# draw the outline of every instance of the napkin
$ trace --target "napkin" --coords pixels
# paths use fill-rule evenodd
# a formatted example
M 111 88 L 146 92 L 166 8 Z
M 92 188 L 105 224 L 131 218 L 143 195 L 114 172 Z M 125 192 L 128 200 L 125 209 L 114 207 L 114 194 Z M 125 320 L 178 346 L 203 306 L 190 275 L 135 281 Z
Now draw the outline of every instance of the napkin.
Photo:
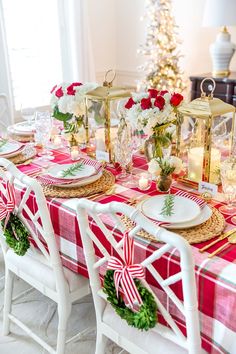
M 177 196 L 179 196 L 187 198 L 195 202 L 199 205 L 200 209 L 202 209 L 206 206 L 207 202 L 202 199 L 196 196 L 192 195 L 187 192 L 180 190 L 179 190 L 174 194 Z
M 55 177 L 48 174 L 43 174 L 45 175 L 38 176 L 37 179 L 41 184 L 46 185 L 62 185 L 60 184 L 66 185 L 78 182 L 84 180 L 88 178 L 88 176 L 75 178 L 68 179 L 70 178 L 64 179 L 66 178 Z M 98 174 L 102 169 L 103 167 L 101 163 L 95 160 L 87 159 L 83 159 L 81 162 L 86 165 L 92 166 L 94 167 L 96 171 L 92 174 L 89 177 L 89 178 L 93 176 Z
M 25 145 L 24 144 L 20 144 L 18 148 L 18 149 L 15 150 L 7 153 L 4 153 L 0 151 L 0 156 L 2 157 L 6 157 L 4 158 L 10 157 L 14 152 L 14 154 L 16 153 L 20 153 L 25 147 Z

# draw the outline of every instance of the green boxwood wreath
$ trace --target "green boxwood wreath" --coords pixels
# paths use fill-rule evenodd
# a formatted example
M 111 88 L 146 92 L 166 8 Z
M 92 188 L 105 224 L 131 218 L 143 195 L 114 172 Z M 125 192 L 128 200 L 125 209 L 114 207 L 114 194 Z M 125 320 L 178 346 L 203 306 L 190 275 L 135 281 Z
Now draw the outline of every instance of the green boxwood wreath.
M 125 320 L 129 325 L 141 330 L 148 330 L 156 326 L 157 320 L 157 305 L 155 301 L 154 296 L 143 286 L 139 280 L 135 279 L 134 281 L 138 291 L 142 299 L 143 303 L 140 307 L 139 312 L 134 312 L 126 306 L 121 296 L 117 299 L 116 291 L 114 283 L 114 270 L 108 270 L 104 277 L 103 291 L 107 294 L 107 300 L 112 306 L 120 317 Z
M 6 242 L 10 248 L 12 248 L 17 255 L 22 256 L 25 254 L 30 246 L 30 243 L 28 238 L 29 236 L 29 232 L 17 215 L 11 213 L 8 222 L 4 231 L 4 234 Z M 5 219 L 1 221 L 2 228 L 4 229 L 5 221 Z

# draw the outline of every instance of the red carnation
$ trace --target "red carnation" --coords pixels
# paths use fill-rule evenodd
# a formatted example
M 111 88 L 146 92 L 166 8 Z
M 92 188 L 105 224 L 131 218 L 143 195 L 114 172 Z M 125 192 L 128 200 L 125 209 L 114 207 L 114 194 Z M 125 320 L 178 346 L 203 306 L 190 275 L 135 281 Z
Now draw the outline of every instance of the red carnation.
M 64 95 L 63 92 L 62 87 L 61 87 L 55 91 L 55 93 L 56 97 L 60 98 L 61 97 Z
M 81 86 L 83 84 L 79 82 L 76 82 L 71 84 L 74 86 Z
M 144 110 L 151 108 L 152 108 L 151 98 L 150 97 L 148 98 L 143 98 L 141 101 L 141 108 Z
M 75 87 L 80 86 L 83 84 L 81 83 L 76 82 L 78 83 L 73 83 L 67 87 L 67 94 L 70 95 L 75 95 L 76 91 L 74 88 Z
M 154 106 L 159 108 L 161 110 L 164 108 L 165 104 L 165 99 L 161 96 L 160 95 L 156 97 L 154 104 Z
M 162 92 L 161 90 L 159 94 L 162 96 L 164 96 L 167 92 L 168 94 L 168 90 L 162 90 Z
M 57 86 L 58 85 L 54 85 L 50 92 L 52 94 L 56 88 Z
M 76 91 L 74 88 L 73 84 L 71 84 L 71 85 L 67 87 L 67 94 L 70 95 L 75 95 Z
M 135 103 L 135 102 L 131 96 L 125 105 L 125 108 L 128 109 L 132 108 L 132 107 Z
M 174 93 L 171 97 L 170 102 L 171 105 L 176 107 L 177 106 L 182 102 L 183 98 L 183 96 L 182 95 L 178 93 Z
M 150 99 L 151 98 L 156 98 L 158 94 L 158 91 L 155 89 L 148 89 Z

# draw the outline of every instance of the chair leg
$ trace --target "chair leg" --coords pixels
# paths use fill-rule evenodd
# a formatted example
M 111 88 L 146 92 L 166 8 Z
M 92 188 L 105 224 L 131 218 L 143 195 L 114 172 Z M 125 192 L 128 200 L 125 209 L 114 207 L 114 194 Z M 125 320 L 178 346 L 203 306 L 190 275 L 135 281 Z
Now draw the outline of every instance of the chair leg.
M 107 341 L 106 337 L 97 329 L 96 343 L 96 347 L 95 354 L 105 354 L 106 343 Z
M 70 303 L 68 307 L 68 304 L 58 304 L 58 313 L 59 321 L 58 326 L 57 345 L 56 354 L 64 354 L 65 352 L 66 333 L 67 327 L 68 318 L 69 318 L 71 311 L 71 305 Z
M 5 272 L 5 289 L 4 300 L 3 319 L 3 335 L 8 335 L 10 331 L 10 321 L 8 316 L 11 311 L 12 304 L 13 286 L 14 274 L 8 269 L 6 269 Z

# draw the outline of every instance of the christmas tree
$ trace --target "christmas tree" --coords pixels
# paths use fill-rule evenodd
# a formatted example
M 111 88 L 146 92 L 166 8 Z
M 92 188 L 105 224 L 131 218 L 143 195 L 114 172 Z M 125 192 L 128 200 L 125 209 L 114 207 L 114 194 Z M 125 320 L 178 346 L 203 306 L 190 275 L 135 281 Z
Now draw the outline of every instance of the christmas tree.
M 185 84 L 182 77 L 183 74 L 180 69 L 179 64 L 179 60 L 181 55 L 177 46 L 181 43 L 178 39 L 177 30 L 178 28 L 175 23 L 172 13 L 172 5 L 171 0 L 146 0 L 147 4 L 146 9 L 146 16 L 148 24 L 146 41 L 139 51 L 139 52 L 147 57 L 146 63 L 139 68 L 145 72 L 146 76 L 142 83 L 145 88 L 150 88 L 150 87 L 162 90 L 178 91 L 179 92 L 183 91 L 186 85 Z

